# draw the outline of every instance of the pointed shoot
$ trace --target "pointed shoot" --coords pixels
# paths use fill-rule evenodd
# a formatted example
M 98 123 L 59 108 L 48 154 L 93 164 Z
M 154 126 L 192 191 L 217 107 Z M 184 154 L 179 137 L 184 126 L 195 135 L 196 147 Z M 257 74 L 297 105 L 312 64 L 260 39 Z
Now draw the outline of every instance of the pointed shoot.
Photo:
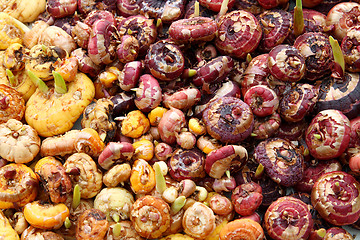
M 193 17 L 199 17 L 200 14 L 198 13 L 200 12 L 199 9 L 199 2 L 197 1 L 195 1 L 194 8 L 194 12 Z
M 11 86 L 13 87 L 17 86 L 16 85 L 15 77 L 11 70 L 7 69 L 6 68 L 6 73 Z
M 331 36 L 330 35 L 329 40 L 332 48 L 333 54 L 333 55 L 335 63 L 339 64 L 340 65 L 343 72 L 344 74 L 345 70 L 345 64 L 344 57 L 342 52 L 338 41 L 336 40 Z
M 184 70 L 182 74 L 180 79 L 179 77 L 180 81 L 181 81 L 181 78 L 187 78 L 185 79 L 195 76 L 197 74 L 197 70 L 188 68 L 184 69 Z
M 221 16 L 225 15 L 228 10 L 228 6 L 229 0 L 223 0 L 221 6 L 220 10 L 217 16 L 217 18 L 221 17 Z
M 163 21 L 159 18 L 158 20 L 157 18 L 156 25 L 157 28 L 161 26 L 162 22 Z M 131 31 L 130 28 L 129 30 Z
M 48 92 L 48 86 L 44 83 L 46 82 L 44 82 L 31 71 L 29 70 L 27 70 L 27 73 L 32 82 L 36 85 L 38 89 L 39 88 L 40 91 L 44 93 Z
M 321 228 L 317 230 L 316 229 L 316 233 L 320 238 L 324 238 L 326 234 L 326 229 L 322 228 Z
M 72 208 L 75 209 L 79 206 L 81 199 L 80 187 L 77 183 L 74 187 L 73 193 L 73 197 Z
M 116 213 L 115 212 L 112 216 L 112 217 L 115 222 L 119 222 L 120 220 L 120 216 Z
M 119 223 L 115 223 L 117 224 L 113 225 L 113 229 L 112 229 L 114 237 L 119 237 L 121 233 L 121 224 Z
M 192 77 L 196 75 L 197 74 L 197 70 L 193 69 L 189 69 L 188 74 L 189 77 Z
M 41 47 L 43 52 L 47 52 L 48 48 L 46 45 L 42 44 Z
M 254 177 L 258 179 L 259 177 L 260 179 L 262 175 L 263 176 L 265 168 L 264 167 L 260 162 L 255 172 L 255 176 Z
M 178 197 L 177 197 L 175 201 L 172 203 L 171 207 L 171 211 L 172 211 L 174 215 L 180 211 L 185 204 L 186 202 L 186 197 L 184 196 L 180 196 Z
M 336 195 L 340 194 L 341 190 L 341 187 L 339 182 L 337 181 L 336 181 L 333 186 L 333 190 Z
M 304 157 L 305 156 L 308 156 L 310 153 L 308 148 L 305 148 L 303 152 Z
M 65 94 L 67 91 L 67 89 L 65 81 L 61 75 L 57 72 L 56 71 L 52 71 L 53 77 L 54 75 L 55 85 L 55 91 L 60 94 Z
M 321 140 L 321 135 L 319 134 L 315 134 L 313 135 L 316 139 Z
M 106 132 L 102 132 L 104 133 L 100 133 L 100 136 L 99 134 L 100 139 L 104 142 L 106 138 L 107 134 Z
M 251 62 L 252 58 L 251 54 L 249 52 L 246 57 L 246 63 L 249 64 Z
M 69 229 L 71 226 L 72 225 L 70 220 L 69 217 L 66 217 L 65 222 L 64 220 L 64 225 L 66 229 Z
M 156 164 L 155 162 L 154 167 L 156 182 L 156 189 L 161 195 L 165 191 L 167 187 L 166 186 L 166 182 L 164 177 L 162 173 L 160 165 L 157 162 Z
M 231 176 L 230 169 L 229 171 L 228 169 L 225 173 L 228 179 L 229 178 L 230 180 Z
M 304 32 L 304 20 L 302 6 L 302 0 L 296 0 L 296 5 L 294 9 L 294 33 L 296 37 L 300 35 Z

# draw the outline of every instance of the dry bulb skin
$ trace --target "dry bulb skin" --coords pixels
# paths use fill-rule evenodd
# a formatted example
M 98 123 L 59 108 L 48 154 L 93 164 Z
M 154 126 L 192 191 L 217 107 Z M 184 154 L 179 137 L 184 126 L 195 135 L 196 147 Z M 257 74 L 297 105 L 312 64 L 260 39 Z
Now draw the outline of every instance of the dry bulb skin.
M 180 181 L 184 179 L 198 180 L 205 177 L 205 173 L 204 168 L 205 160 L 204 156 L 202 152 L 195 148 L 188 150 L 177 148 L 173 153 L 168 163 L 169 171 L 171 177 L 176 180 Z
M 212 210 L 204 204 L 199 202 L 195 202 L 194 204 L 185 211 L 182 221 L 182 225 L 184 229 L 185 233 L 193 237 L 202 239 L 209 235 L 215 228 L 215 216 Z
M 23 117 L 25 112 L 25 102 L 24 100 L 17 91 L 10 87 L 3 84 L 1 84 L 0 87 L 0 123 L 4 123 L 11 119 L 15 119 L 20 121 Z
M 359 41 L 358 27 L 354 26 L 355 27 L 350 28 L 348 32 L 344 38 L 341 44 L 341 48 L 344 53 L 344 58 L 346 65 L 346 69 L 351 72 L 358 72 L 360 71 L 359 64 L 357 56 L 359 55 L 359 52 L 357 48 Z
M 33 202 L 26 204 L 24 208 L 24 216 L 28 223 L 34 227 L 42 229 L 56 229 L 60 228 L 63 224 L 65 220 L 69 215 L 69 210 L 66 205 L 62 203 L 56 204 L 52 204 L 46 203 L 44 204 L 39 201 L 33 201 Z
M 282 197 L 277 200 L 270 205 L 265 214 L 264 219 L 265 226 L 269 235 L 274 239 L 280 239 L 288 238 L 295 239 L 305 239 L 308 237 L 313 226 L 313 220 L 307 205 L 299 199 L 292 197 Z
M 94 160 L 88 155 L 84 153 L 76 153 L 68 157 L 64 164 L 65 169 L 67 174 L 70 175 L 73 185 L 79 184 L 80 188 L 81 196 L 83 198 L 91 198 L 97 195 L 100 191 L 102 187 L 102 172 L 98 168 Z
M 297 82 L 303 78 L 305 73 L 305 59 L 301 54 L 295 47 L 288 45 L 279 45 L 271 49 L 269 53 L 269 60 L 268 64 L 271 75 L 280 80 L 283 81 Z
M 360 0 L 348 2 L 337 0 L 223 0 L 4 0 L 0 7 L 0 239 L 19 240 L 73 240 L 77 239 L 128 240 L 158 239 L 162 240 L 309 239 L 313 240 L 331 238 L 352 239 L 353 229 L 360 227 L 360 160 L 360 73 L 359 56 Z
M 10 213 L 6 213 L 6 217 L 7 217 L 11 225 L 16 232 L 20 235 L 24 232 L 29 225 L 24 216 L 23 212 L 21 211 L 11 211 L 10 209 Z
M 158 81 L 156 78 L 149 74 L 144 74 L 146 75 L 142 75 L 139 79 L 139 86 L 136 92 L 135 104 L 137 108 L 143 112 L 149 112 L 153 109 L 157 107 L 160 103 L 162 99 L 162 94 L 160 86 Z
M 74 14 L 77 8 L 77 2 L 73 0 L 65 2 L 67 3 L 62 5 L 60 1 L 51 1 L 53 0 L 49 1 L 48 0 L 46 8 L 50 15 L 56 18 L 60 18 L 68 16 Z
M 215 58 L 214 58 L 197 68 L 195 76 L 192 78 L 192 82 L 197 86 L 202 86 L 203 91 L 204 90 L 212 84 L 221 82 L 233 68 L 234 64 L 234 62 L 232 58 L 228 56 L 219 56 Z
M 76 43 L 75 41 L 66 31 L 59 27 L 55 26 L 49 26 L 43 30 L 37 40 L 37 44 L 43 44 L 47 46 L 55 46 L 61 48 L 63 48 L 68 53 L 72 51 L 76 48 Z
M 175 143 L 176 139 L 175 132 L 180 132 L 182 128 L 185 124 L 186 122 L 184 113 L 180 110 L 175 108 L 171 108 L 170 110 L 166 111 L 160 120 L 158 127 L 159 133 L 162 141 L 168 144 L 172 144 Z
M 310 163 L 309 166 L 305 167 L 304 176 L 301 181 L 300 181 L 293 187 L 297 190 L 301 192 L 306 192 L 310 193 L 317 179 L 322 175 L 329 172 L 336 171 L 340 171 L 342 170 L 342 166 L 340 162 L 338 160 L 332 159 L 333 160 L 323 161 L 317 161 L 315 160 Z M 349 166 L 351 167 L 351 165 L 349 162 Z
M 175 21 L 170 25 L 169 30 L 169 34 L 174 41 L 180 43 L 194 43 L 206 41 L 211 41 L 215 36 L 217 30 L 216 23 L 213 19 L 207 17 L 203 17 L 199 16 L 200 17 L 196 17 L 189 19 L 182 19 Z
M 266 54 L 262 54 L 257 56 L 252 59 L 246 68 L 245 71 L 241 77 L 240 83 L 242 96 L 244 96 L 248 89 L 252 87 L 252 86 L 261 85 L 268 85 L 266 81 L 266 77 L 270 74 L 270 71 L 268 65 L 268 61 L 269 55 L 267 52 Z
M 87 106 L 84 110 L 83 117 L 81 123 L 82 128 L 91 128 L 97 131 L 100 137 L 104 141 L 108 140 L 106 139 L 111 139 L 111 137 L 115 132 L 116 125 L 111 116 L 113 107 L 114 105 L 112 101 L 108 99 L 102 98 L 95 102 L 97 103 L 92 103 Z
M 139 54 L 140 56 L 145 55 L 151 44 L 154 43 L 157 35 L 156 27 L 153 19 L 149 19 L 144 16 L 140 15 L 133 15 L 135 16 L 130 16 L 123 20 L 118 26 L 118 30 L 119 34 L 121 37 L 128 34 L 136 37 L 139 42 Z
M 80 215 L 87 210 L 94 208 L 94 206 L 93 199 L 80 199 L 79 205 L 75 207 L 74 205 L 73 196 L 69 197 L 65 203 L 65 205 L 69 208 L 70 212 L 69 218 L 68 216 L 69 222 L 66 218 L 64 224 L 58 229 L 54 231 L 65 238 L 67 238 L 74 237 L 76 233 L 77 221 L 78 220 Z
M 201 97 L 201 92 L 196 88 L 186 88 L 188 89 L 183 89 L 171 94 L 172 93 L 164 93 L 163 98 L 162 105 L 163 103 L 165 107 L 169 108 L 173 107 L 179 109 L 184 110 L 188 109 L 192 107 L 198 102 L 200 101 Z
M 222 177 L 225 173 L 225 172 L 230 170 L 231 164 L 236 161 L 239 162 L 239 169 L 241 169 L 246 163 L 248 159 L 248 152 L 244 147 L 235 145 L 228 145 L 219 149 L 211 151 L 206 157 L 205 162 L 205 170 L 209 176 L 218 179 Z
M 76 229 L 76 239 L 90 239 L 99 240 L 104 239 L 104 238 L 109 227 L 109 223 L 106 219 L 106 215 L 101 211 L 93 208 L 94 209 L 89 209 L 85 211 L 79 216 L 78 223 Z
M 126 220 L 130 218 L 130 211 L 132 204 L 133 206 L 134 200 L 132 194 L 128 190 L 118 187 L 113 188 L 103 188 L 96 196 L 94 202 L 94 208 L 98 209 L 105 213 L 108 221 L 114 220 L 115 221 L 118 219 L 122 220 Z
M 258 163 L 262 164 L 266 172 L 272 180 L 281 185 L 286 186 L 292 186 L 302 179 L 304 171 L 304 161 L 303 156 L 299 150 L 290 142 L 286 140 L 278 138 L 270 138 L 258 144 L 255 149 L 254 157 Z
M 356 19 L 359 15 L 359 9 L 360 5 L 358 3 L 354 2 L 351 3 L 347 2 L 345 3 L 337 4 L 336 6 L 329 11 L 326 20 L 326 25 L 329 26 L 333 25 L 334 26 L 333 33 L 336 38 L 340 41 L 345 37 L 348 30 L 353 26 L 357 25 L 357 20 L 355 20 L 355 22 L 349 19 Z
M 67 132 L 63 135 L 51 137 L 46 138 L 42 143 L 40 153 L 43 156 L 63 156 L 79 152 L 80 153 L 85 153 L 95 157 L 99 155 L 103 150 L 105 144 L 100 138 L 99 134 L 95 130 L 91 128 L 87 128 L 80 130 L 72 130 Z
M 233 11 L 226 14 L 219 19 L 218 26 L 218 35 L 215 41 L 215 45 L 219 51 L 227 55 L 237 58 L 245 58 L 247 54 L 253 52 L 257 47 L 260 41 L 262 34 L 262 30 L 260 24 L 253 14 L 249 12 L 242 10 L 236 10 L 238 11 Z
M 134 37 L 129 35 L 124 35 L 121 39 L 121 45 L 120 43 L 117 47 L 117 56 L 120 62 L 124 63 L 128 63 L 134 61 L 138 56 L 139 48 L 139 44 L 138 40 Z
M 101 167 L 106 170 L 110 169 L 115 164 L 117 163 L 129 161 L 132 157 L 134 153 L 134 148 L 132 144 L 125 142 L 110 142 L 104 149 L 101 153 L 98 158 L 98 162 Z
M 264 117 L 268 116 L 272 114 L 278 109 L 279 103 L 279 99 L 276 93 L 270 88 L 266 86 L 260 85 L 256 86 L 254 86 L 247 90 L 244 96 L 244 102 L 248 104 L 252 110 L 253 114 L 259 117 Z
M 60 161 L 57 160 L 53 157 L 46 157 L 39 160 L 35 165 L 34 170 L 42 186 L 49 195 L 52 202 L 57 203 L 65 202 L 68 196 L 72 189 L 72 185 L 71 180 L 67 174 L 65 169 Z
M 23 164 L 16 164 L 12 163 L 0 168 L 0 206 L 1 209 L 13 208 L 18 207 L 22 207 L 31 202 L 36 198 L 38 191 L 38 187 L 39 183 L 37 178 L 35 174 L 32 169 Z
M 258 18 L 263 30 L 262 40 L 261 41 L 259 47 L 262 51 L 270 51 L 274 47 L 278 45 L 283 43 L 290 33 L 293 26 L 293 18 L 290 13 L 283 10 L 278 10 L 274 9 L 269 11 L 266 11 L 260 14 Z
M 289 122 L 296 122 L 300 121 L 312 111 L 316 103 L 318 96 L 318 91 L 313 85 L 307 84 L 298 84 L 290 90 L 282 99 L 279 106 L 279 111 L 283 119 Z
M 110 40 L 115 30 L 114 24 L 106 19 L 100 19 L 95 21 L 92 25 L 92 30 L 90 34 L 88 46 L 88 52 L 89 56 L 94 63 L 98 65 L 111 63 L 115 57 L 115 53 L 112 49 L 111 42 Z
M 317 114 L 313 119 L 306 131 L 305 135 L 305 139 L 311 155 L 321 160 L 327 160 L 333 158 L 339 157 L 345 150 L 348 146 L 350 139 L 350 122 L 348 118 L 341 112 L 337 110 L 324 110 Z
M 268 138 L 273 137 L 278 131 L 281 125 L 281 118 L 279 114 L 275 112 L 271 115 L 264 118 L 255 117 L 254 122 L 254 126 L 253 130 L 251 134 L 251 137 L 256 138 L 254 139 L 264 140 Z
M 177 20 L 181 16 L 185 6 L 185 1 L 183 0 L 168 0 L 161 3 L 159 3 L 155 4 L 152 0 L 147 0 L 140 3 L 140 8 L 139 13 L 145 16 L 149 16 L 156 19 L 161 19 L 161 21 L 166 22 L 171 22 Z
M 49 81 L 49 80 L 53 79 L 52 71 L 55 67 L 55 62 L 58 61 L 58 58 L 63 59 L 65 58 L 67 54 L 63 48 L 57 47 L 48 47 L 44 45 L 38 44 L 30 49 L 29 55 L 29 59 L 25 63 L 25 69 L 34 73 L 40 78 L 45 81 Z
M 135 229 L 139 234 L 141 236 L 145 238 L 157 238 L 161 236 L 163 232 L 165 232 L 170 225 L 170 209 L 168 204 L 163 200 L 159 198 L 147 195 L 136 200 L 132 206 L 130 214 L 130 218 L 134 225 Z
M 225 226 L 221 229 L 220 234 L 220 240 L 224 240 L 231 239 L 229 240 L 242 239 L 250 239 L 259 240 L 264 238 L 264 232 L 260 224 L 250 219 L 240 219 L 229 222 Z
M 359 78 L 360 75 L 355 73 L 345 72 L 344 76 L 343 81 L 338 81 L 334 78 L 330 78 L 328 81 L 324 81 L 320 84 L 318 101 L 315 106 L 314 112 L 317 113 L 323 110 L 333 109 L 341 111 L 344 114 L 350 119 L 357 117 L 357 109 L 359 108 L 357 92 L 358 86 L 360 85 Z
M 242 216 L 248 216 L 253 214 L 261 204 L 263 197 L 262 193 L 262 189 L 260 185 L 254 182 L 248 182 L 250 183 L 245 183 L 240 185 L 236 187 L 232 193 L 231 200 L 234 206 L 235 211 Z
M 206 125 L 207 131 L 212 137 L 224 143 L 233 143 L 240 142 L 246 138 L 250 135 L 254 125 L 253 119 L 254 117 L 251 111 L 250 107 L 241 100 L 237 98 L 231 97 L 223 97 L 210 102 L 208 107 L 203 113 L 203 121 Z
M 21 163 L 26 163 L 32 161 L 39 152 L 40 150 L 40 145 L 41 141 L 37 133 L 33 128 L 28 125 L 24 124 L 19 121 L 15 119 L 9 119 L 6 123 L 0 124 L 0 145 L 2 146 L 0 150 L 0 156 L 10 162 Z
M 295 40 L 294 45 L 299 51 L 305 59 L 306 71 L 305 78 L 309 80 L 315 80 L 320 79 L 330 73 L 331 62 L 333 61 L 333 54 L 331 46 L 328 38 L 326 34 L 319 32 L 309 32 L 301 35 Z
M 349 174 L 341 171 L 333 171 L 335 172 L 330 172 L 323 175 L 316 181 L 311 194 L 311 200 L 312 204 L 315 208 L 325 220 L 337 226 L 341 226 L 350 224 L 357 220 L 360 208 L 358 203 L 359 197 L 359 182 Z
M 326 235 L 325 233 L 324 239 L 338 239 L 351 240 L 355 238 L 349 233 L 349 232 L 342 228 L 338 227 L 333 227 L 326 230 Z

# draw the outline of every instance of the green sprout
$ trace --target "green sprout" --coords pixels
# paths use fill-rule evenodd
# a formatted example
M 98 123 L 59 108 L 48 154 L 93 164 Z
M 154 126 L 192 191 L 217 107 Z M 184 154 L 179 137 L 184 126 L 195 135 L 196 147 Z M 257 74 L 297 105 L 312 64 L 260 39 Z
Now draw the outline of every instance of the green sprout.
M 12 87 L 15 87 L 16 85 L 15 77 L 11 70 L 7 69 L 6 68 L 6 73 L 9 81 Z
M 54 75 L 55 87 L 55 91 L 60 94 L 65 94 L 67 91 L 67 89 L 65 81 L 61 75 L 57 72 L 56 71 L 52 71 L 53 77 Z
M 165 191 L 167 187 L 166 186 L 166 182 L 161 170 L 160 166 L 157 162 L 156 164 L 155 162 L 154 167 L 156 182 L 156 190 L 161 194 Z
M 73 197 L 72 208 L 75 209 L 79 206 L 81 199 L 80 187 L 77 183 L 74 187 L 73 193 Z
M 43 81 L 31 71 L 29 70 L 27 70 L 27 73 L 28 75 L 31 80 L 35 85 L 41 92 L 46 93 L 48 92 L 48 87 L 45 83 L 44 81 Z
M 294 33 L 296 37 L 300 35 L 304 32 L 304 20 L 302 6 L 302 0 L 296 0 L 296 5 L 294 9 Z
M 343 72 L 345 72 L 345 62 L 344 57 L 342 52 L 338 41 L 336 40 L 331 36 L 330 35 L 329 39 L 332 49 L 333 52 L 334 62 L 340 65 Z
M 178 197 L 177 197 L 175 201 L 172 203 L 171 207 L 171 211 L 172 211 L 174 215 L 180 211 L 185 204 L 186 202 L 186 197 L 184 196 L 180 196 Z

